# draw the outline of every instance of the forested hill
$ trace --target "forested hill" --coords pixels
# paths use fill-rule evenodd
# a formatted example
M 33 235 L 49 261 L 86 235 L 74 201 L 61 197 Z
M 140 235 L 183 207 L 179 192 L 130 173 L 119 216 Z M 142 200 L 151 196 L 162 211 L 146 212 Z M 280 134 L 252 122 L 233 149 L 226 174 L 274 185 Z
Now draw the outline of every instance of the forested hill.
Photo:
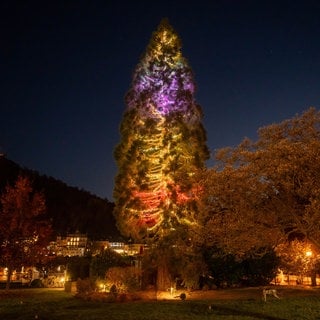
M 117 229 L 113 213 L 114 204 L 105 199 L 102 199 L 83 190 L 73 187 L 68 186 L 63 182 L 48 176 L 42 175 L 35 171 L 22 167 L 18 164 L 8 159 L 4 155 L 0 155 L 0 194 L 8 183 L 13 184 L 19 174 L 29 177 L 34 189 L 43 193 L 46 199 L 47 212 L 48 218 L 52 220 L 52 224 L 55 235 L 64 235 L 78 231 L 82 233 L 86 233 L 90 239 L 95 240 L 106 239 L 115 241 L 121 239 L 119 232 Z

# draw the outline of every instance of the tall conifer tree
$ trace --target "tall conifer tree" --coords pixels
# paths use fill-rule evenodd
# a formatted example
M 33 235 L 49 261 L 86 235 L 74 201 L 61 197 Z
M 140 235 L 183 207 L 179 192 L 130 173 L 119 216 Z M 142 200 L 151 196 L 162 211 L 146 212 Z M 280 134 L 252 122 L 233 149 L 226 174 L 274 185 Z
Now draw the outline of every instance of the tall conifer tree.
M 204 166 L 209 154 L 206 144 L 206 134 L 202 124 L 202 112 L 194 97 L 195 87 L 192 71 L 186 59 L 182 56 L 180 39 L 175 31 L 169 23 L 167 19 L 163 19 L 153 34 L 144 54 L 134 73 L 131 86 L 126 96 L 126 108 L 120 128 L 121 140 L 114 153 L 118 168 L 114 189 L 115 211 L 119 228 L 123 234 L 137 241 L 147 238 L 161 240 L 167 237 L 180 226 L 195 223 L 197 208 L 197 192 L 192 181 L 196 171 Z

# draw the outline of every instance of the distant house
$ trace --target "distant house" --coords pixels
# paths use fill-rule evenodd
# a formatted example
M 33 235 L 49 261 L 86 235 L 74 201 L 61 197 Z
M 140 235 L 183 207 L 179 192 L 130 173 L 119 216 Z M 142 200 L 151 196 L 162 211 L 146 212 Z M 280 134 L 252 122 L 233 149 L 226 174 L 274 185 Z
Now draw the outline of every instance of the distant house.
M 72 256 L 83 256 L 87 253 L 88 247 L 88 238 L 86 234 L 82 234 L 78 232 L 77 232 L 73 234 L 69 234 L 65 237 L 61 236 L 57 236 L 56 242 L 51 242 L 50 245 L 50 251 L 52 255 L 69 257 Z
M 82 234 L 78 232 L 64 236 L 58 236 L 55 242 L 51 242 L 49 248 L 50 254 L 53 256 L 62 256 L 66 257 L 77 256 L 83 256 L 86 254 L 96 255 L 102 252 L 103 250 L 110 249 L 122 255 L 127 255 L 134 256 L 142 254 L 146 248 L 146 246 L 142 244 L 132 244 L 134 243 L 127 244 L 123 242 L 111 242 L 107 240 L 99 241 L 90 241 L 86 234 Z
M 122 242 L 111 242 L 106 240 L 104 241 L 92 241 L 91 245 L 89 249 L 89 250 L 93 256 L 94 255 L 101 253 L 101 251 L 108 249 L 114 250 L 116 252 L 122 255 L 134 256 L 137 255 L 142 254 L 146 246 L 142 244 L 135 244 L 131 243 L 129 244 Z

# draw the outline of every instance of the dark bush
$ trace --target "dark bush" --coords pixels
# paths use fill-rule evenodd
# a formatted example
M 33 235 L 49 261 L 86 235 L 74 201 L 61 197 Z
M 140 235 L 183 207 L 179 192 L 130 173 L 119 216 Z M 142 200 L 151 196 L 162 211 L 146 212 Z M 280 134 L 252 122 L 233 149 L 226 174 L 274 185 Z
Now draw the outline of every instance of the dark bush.
M 91 257 L 86 256 L 84 257 L 75 256 L 73 257 L 68 257 L 67 261 L 67 268 L 69 276 L 71 281 L 75 281 L 79 278 L 83 279 L 88 278 L 90 277 L 89 271 L 90 267 Z
M 201 278 L 201 287 L 207 286 L 212 288 L 212 283 L 218 288 L 223 287 L 246 286 L 254 286 L 267 285 L 276 275 L 279 264 L 279 259 L 273 250 L 268 251 L 264 248 L 254 251 L 252 255 L 240 260 L 234 255 L 224 253 L 224 252 L 216 248 L 209 248 L 204 251 L 204 258 L 208 267 L 210 278 Z
M 95 290 L 95 286 L 94 284 L 90 278 L 82 279 L 79 278 L 76 283 L 77 289 L 78 294 L 86 294 L 90 293 Z
M 39 279 L 35 279 L 31 281 L 30 286 L 30 287 L 35 288 L 43 288 L 44 286 L 42 282 L 43 281 Z
M 186 298 L 186 294 L 185 293 L 181 293 L 180 296 L 179 296 L 181 300 L 185 300 Z

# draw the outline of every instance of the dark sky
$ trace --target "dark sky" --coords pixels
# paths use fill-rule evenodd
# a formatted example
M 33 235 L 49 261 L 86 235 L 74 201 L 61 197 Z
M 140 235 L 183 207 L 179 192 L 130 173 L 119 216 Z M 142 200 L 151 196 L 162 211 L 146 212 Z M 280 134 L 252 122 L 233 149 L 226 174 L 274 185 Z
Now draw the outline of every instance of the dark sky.
M 194 72 L 197 89 L 196 99 L 203 109 L 209 149 L 213 150 L 221 147 L 237 145 L 245 137 L 255 138 L 259 127 L 290 118 L 312 106 L 319 108 L 320 98 L 320 1 L 262 1 L 231 0 L 187 1 L 172 0 L 166 1 L 101 1 L 61 1 L 57 0 L 27 1 L 3 0 L 0 5 L 0 105 L 1 109 L 0 126 L 0 151 L 19 164 L 111 200 L 116 167 L 113 157 L 113 149 L 119 141 L 119 126 L 125 106 L 124 96 L 129 87 L 132 73 L 147 45 L 151 35 L 163 17 L 167 17 L 182 39 L 184 56 L 188 59 Z

